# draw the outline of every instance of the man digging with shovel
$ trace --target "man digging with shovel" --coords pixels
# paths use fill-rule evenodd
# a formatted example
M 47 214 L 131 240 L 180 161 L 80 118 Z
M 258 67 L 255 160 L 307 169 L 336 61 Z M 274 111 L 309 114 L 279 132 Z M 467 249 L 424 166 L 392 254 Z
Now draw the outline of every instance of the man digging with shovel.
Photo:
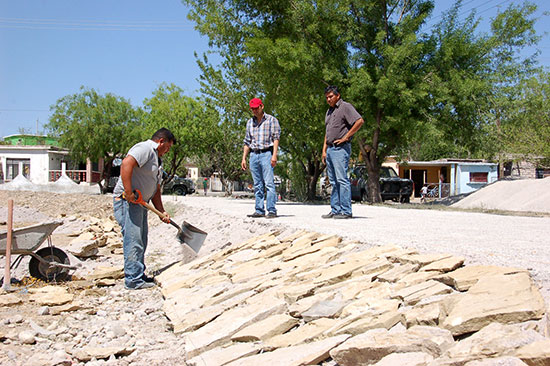
M 145 268 L 144 258 L 147 245 L 148 235 L 147 213 L 148 209 L 137 201 L 138 197 L 134 194 L 134 190 L 140 191 L 144 201 L 151 200 L 155 208 L 165 216 L 161 219 L 165 222 L 170 223 L 170 216 L 164 209 L 161 196 L 160 185 L 162 181 L 161 161 L 160 157 L 167 153 L 176 140 L 173 134 L 166 128 L 162 128 L 155 132 L 150 140 L 138 143 L 131 148 L 122 163 L 120 176 L 114 190 L 114 196 L 113 205 L 115 218 L 122 228 L 123 240 L 125 287 L 129 289 L 141 289 L 150 288 L 155 286 L 153 279 L 145 275 Z

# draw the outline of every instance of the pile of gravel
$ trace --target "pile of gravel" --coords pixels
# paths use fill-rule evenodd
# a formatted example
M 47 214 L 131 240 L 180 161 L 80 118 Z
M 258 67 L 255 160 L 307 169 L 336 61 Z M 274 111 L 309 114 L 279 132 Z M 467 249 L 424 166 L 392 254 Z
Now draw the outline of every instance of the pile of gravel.
M 482 188 L 466 197 L 458 202 L 451 205 L 452 207 L 461 208 L 469 208 L 492 209 L 510 211 L 535 212 L 550 213 L 550 177 L 542 179 L 533 179 L 504 181 L 499 181 Z

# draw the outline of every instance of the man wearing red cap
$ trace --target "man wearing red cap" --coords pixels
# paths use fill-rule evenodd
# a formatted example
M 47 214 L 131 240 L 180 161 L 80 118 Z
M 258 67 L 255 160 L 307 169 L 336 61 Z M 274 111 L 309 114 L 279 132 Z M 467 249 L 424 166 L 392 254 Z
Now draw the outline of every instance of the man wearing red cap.
M 277 154 L 279 143 L 281 129 L 277 119 L 271 115 L 264 113 L 264 106 L 262 102 L 259 98 L 254 98 L 249 101 L 250 110 L 254 116 L 247 122 L 241 166 L 244 171 L 247 167 L 246 158 L 250 152 L 250 169 L 254 182 L 255 204 L 255 212 L 248 217 L 262 217 L 273 218 L 277 217 L 276 203 L 277 197 L 275 189 L 273 169 L 277 162 Z M 266 202 L 266 210 L 264 207 L 264 197 Z M 265 198 L 264 190 L 268 191 Z

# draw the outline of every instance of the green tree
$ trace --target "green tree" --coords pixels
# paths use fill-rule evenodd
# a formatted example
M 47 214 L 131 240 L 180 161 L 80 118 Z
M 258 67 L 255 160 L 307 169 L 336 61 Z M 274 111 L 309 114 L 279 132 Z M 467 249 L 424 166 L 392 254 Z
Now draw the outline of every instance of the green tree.
M 139 141 L 142 129 L 140 112 L 125 99 L 109 93 L 102 95 L 95 90 L 81 87 L 79 93 L 68 95 L 57 100 L 56 104 L 51 106 L 52 115 L 45 127 L 50 133 L 60 138 L 60 144 L 70 150 L 70 154 L 73 160 L 83 163 L 88 157 L 93 161 L 104 160 L 103 177 L 107 182 L 110 177 L 113 160 L 125 154 L 132 145 Z M 103 189 L 100 182 L 100 188 Z
M 504 150 L 515 155 L 524 160 L 531 161 L 536 164 L 550 165 L 550 146 L 548 142 L 550 139 L 550 73 L 546 72 L 541 73 L 529 79 L 522 82 L 520 86 L 520 97 L 515 101 L 513 109 L 508 113 L 506 121 L 502 124 L 500 132 Z
M 464 21 L 459 21 L 460 1 L 433 30 L 425 27 L 433 8 L 433 0 L 358 0 L 336 1 L 281 0 L 265 3 L 249 0 L 183 0 L 193 9 L 190 15 L 201 32 L 209 37 L 213 46 L 219 49 L 223 60 L 221 67 L 232 80 L 232 85 L 238 84 L 242 95 L 262 95 L 266 104 L 280 120 L 283 131 L 280 148 L 303 169 L 308 188 L 308 197 L 312 198 L 318 177 L 324 168 L 319 158 L 324 131 L 323 118 L 326 107 L 321 93 L 326 84 L 339 84 L 344 99 L 353 103 L 366 122 L 356 139 L 369 173 L 369 201 L 381 202 L 378 181 L 380 165 L 388 154 L 411 155 L 411 147 L 426 156 L 449 152 L 458 157 L 473 156 L 484 153 L 491 121 L 486 117 L 492 108 L 490 100 L 496 88 L 508 82 L 495 77 L 508 65 L 508 72 L 516 67 L 518 50 L 535 40 L 532 31 L 532 5 L 509 8 L 495 19 L 491 35 L 476 34 L 477 20 L 474 13 Z M 428 148 L 420 140 L 427 138 L 437 139 L 436 146 Z M 495 57 L 500 67 L 496 68 Z
M 314 199 L 318 178 L 325 167 L 321 160 L 321 154 L 324 132 L 324 113 L 327 107 L 323 97 L 323 90 L 329 80 L 333 81 L 335 75 L 340 76 L 346 67 L 348 58 L 346 41 L 340 36 L 342 27 L 331 19 L 336 11 L 344 11 L 337 2 L 331 1 L 310 2 L 306 1 L 280 1 L 261 3 L 250 1 L 183 0 L 193 8 L 189 15 L 197 24 L 199 31 L 208 36 L 223 59 L 218 70 L 209 65 L 209 71 L 203 79 L 204 83 L 203 92 L 211 96 L 219 108 L 226 113 L 228 105 L 238 106 L 238 115 L 229 109 L 230 119 L 241 118 L 241 125 L 250 115 L 245 113 L 248 99 L 258 96 L 264 101 L 266 111 L 278 117 L 282 130 L 280 150 L 287 158 L 279 160 L 284 167 L 277 170 L 301 170 L 290 175 L 304 177 L 307 186 L 305 198 Z M 223 86 L 217 81 L 213 83 L 211 75 L 215 74 L 228 82 Z
M 185 95 L 182 89 L 176 85 L 163 83 L 152 93 L 152 97 L 144 100 L 144 116 L 145 128 L 143 132 L 143 138 L 150 138 L 155 131 L 163 127 L 169 129 L 175 136 L 177 141 L 163 159 L 163 165 L 168 175 L 168 180 L 173 178 L 175 174 L 181 174 L 184 168 L 183 164 L 188 160 L 206 149 L 202 137 L 205 120 L 209 118 L 209 112 L 205 107 L 202 101 Z

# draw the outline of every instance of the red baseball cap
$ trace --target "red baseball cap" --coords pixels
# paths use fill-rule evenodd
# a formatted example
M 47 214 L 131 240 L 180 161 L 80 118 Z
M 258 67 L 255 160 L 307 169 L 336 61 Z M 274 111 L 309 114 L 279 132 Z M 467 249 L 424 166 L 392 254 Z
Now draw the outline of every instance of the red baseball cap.
M 257 108 L 261 105 L 263 105 L 262 100 L 258 98 L 254 98 L 250 100 L 249 103 L 250 108 Z

